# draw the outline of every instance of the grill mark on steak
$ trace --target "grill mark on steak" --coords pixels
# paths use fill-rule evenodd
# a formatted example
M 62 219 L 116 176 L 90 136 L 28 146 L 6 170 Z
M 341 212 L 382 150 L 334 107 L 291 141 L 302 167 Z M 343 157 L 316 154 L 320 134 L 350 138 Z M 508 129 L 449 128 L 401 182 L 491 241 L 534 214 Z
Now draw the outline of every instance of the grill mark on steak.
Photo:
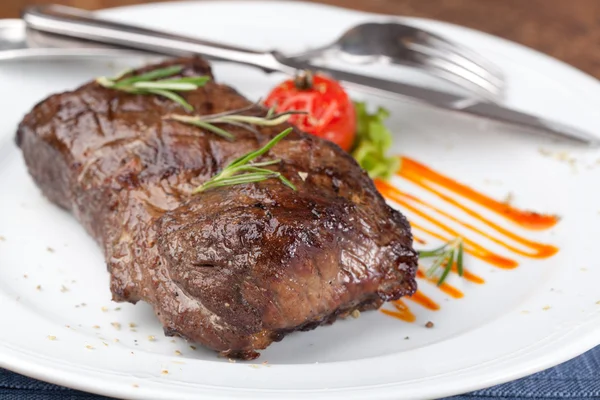
M 227 127 L 236 137 L 234 143 L 192 126 L 161 119 L 170 113 L 184 113 L 177 103 L 154 96 L 131 95 L 102 87 L 92 82 L 72 91 L 54 95 L 36 105 L 19 125 L 16 140 L 22 151 L 31 175 L 48 199 L 73 213 L 104 250 L 114 300 L 134 302 L 141 300 L 151 303 L 167 335 L 176 335 L 201 343 L 227 356 L 249 359 L 257 357 L 259 351 L 293 330 L 309 330 L 348 315 L 354 310 L 376 309 L 385 301 L 414 293 L 417 256 L 412 247 L 412 238 L 407 220 L 397 211 L 387 206 L 369 178 L 349 155 L 331 143 L 295 130 L 270 151 L 269 157 L 283 160 L 276 167 L 299 188 L 296 193 L 275 180 L 214 189 L 192 196 L 191 191 L 237 157 L 259 147 L 289 125 L 257 127 L 258 135 L 231 125 Z M 211 81 L 196 91 L 183 94 L 200 114 L 217 113 L 247 106 L 251 103 L 232 89 Z M 143 69 L 139 72 L 175 64 L 184 65 L 182 76 L 212 75 L 209 65 L 199 58 L 173 60 Z

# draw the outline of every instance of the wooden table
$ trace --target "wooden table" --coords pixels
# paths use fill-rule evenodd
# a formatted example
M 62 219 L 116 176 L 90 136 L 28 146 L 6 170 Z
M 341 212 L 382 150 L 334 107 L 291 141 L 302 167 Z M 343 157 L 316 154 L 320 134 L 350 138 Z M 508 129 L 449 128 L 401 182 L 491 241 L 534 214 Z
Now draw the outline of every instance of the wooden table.
M 558 58 L 600 79 L 600 0 L 317 0 L 323 3 L 379 13 L 423 17 L 442 20 L 473 28 L 518 42 Z M 141 0 L 0 0 L 0 18 L 11 18 L 18 17 L 20 9 L 26 4 L 43 3 L 60 3 L 88 9 L 95 9 L 150 2 Z

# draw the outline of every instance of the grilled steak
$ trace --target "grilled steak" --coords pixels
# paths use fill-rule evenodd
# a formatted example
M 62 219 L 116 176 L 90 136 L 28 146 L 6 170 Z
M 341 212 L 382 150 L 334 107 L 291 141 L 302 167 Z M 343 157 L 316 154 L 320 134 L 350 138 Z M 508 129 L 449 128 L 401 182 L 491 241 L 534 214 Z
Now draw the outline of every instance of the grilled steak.
M 103 248 L 111 278 L 111 290 L 115 301 L 146 301 L 152 305 L 167 335 L 176 335 L 196 341 L 227 356 L 251 359 L 258 356 L 257 351 L 295 330 L 309 330 L 358 310 L 376 309 L 385 301 L 414 293 L 417 258 L 407 220 L 398 212 L 388 207 L 368 177 L 348 154 L 334 144 L 295 130 L 268 153 L 268 158 L 280 158 L 282 163 L 274 166 L 299 188 L 295 192 L 274 178 L 258 183 L 216 188 L 191 196 L 191 190 L 211 177 L 235 158 L 260 147 L 288 125 L 284 125 L 251 132 L 231 125 L 226 128 L 237 137 L 231 142 L 195 127 L 163 119 L 165 115 L 185 112 L 177 103 L 155 96 L 133 95 L 101 87 L 93 81 L 73 91 L 50 96 L 25 116 L 18 129 L 17 140 L 33 179 L 50 200 L 73 213 Z M 248 106 L 250 102 L 231 88 L 211 81 L 206 86 L 183 95 L 201 116 Z M 211 75 L 210 67 L 202 59 L 179 59 L 141 69 L 138 73 L 173 64 L 184 65 L 182 76 Z

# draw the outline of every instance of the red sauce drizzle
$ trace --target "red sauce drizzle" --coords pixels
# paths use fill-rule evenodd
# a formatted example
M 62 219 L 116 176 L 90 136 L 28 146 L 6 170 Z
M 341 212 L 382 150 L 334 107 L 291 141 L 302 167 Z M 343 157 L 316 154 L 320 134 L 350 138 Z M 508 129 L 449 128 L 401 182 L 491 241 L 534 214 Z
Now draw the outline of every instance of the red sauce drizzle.
M 384 181 L 376 179 L 375 184 L 382 195 L 429 222 L 445 234 L 440 233 L 412 222 L 412 228 L 444 241 L 459 236 L 463 238 L 466 252 L 495 266 L 506 269 L 516 268 L 518 264 L 515 260 L 496 253 L 477 242 L 476 238 L 459 233 L 447 224 L 435 218 L 432 214 L 440 216 L 461 226 L 474 233 L 477 237 L 484 238 L 497 244 L 515 254 L 536 259 L 549 258 L 558 252 L 558 247 L 529 240 L 497 224 L 453 197 L 438 189 L 442 188 L 463 200 L 467 200 L 499 215 L 522 228 L 533 230 L 544 230 L 555 226 L 560 219 L 556 216 L 518 209 L 472 189 L 408 157 L 401 157 L 401 167 L 397 175 L 409 181 L 461 210 L 474 219 L 492 228 L 493 233 L 488 233 L 415 196 L 408 194 Z M 407 322 L 414 322 L 416 318 L 403 301 L 397 300 L 391 303 L 396 310 L 380 310 L 384 313 Z M 408 299 L 432 311 L 438 310 L 441 306 L 418 290 L 413 296 Z M 454 286 L 444 283 L 437 288 L 453 298 L 461 298 L 465 295 Z M 485 284 L 484 279 L 464 269 L 463 279 L 478 284 Z M 437 279 L 428 278 L 423 272 L 417 271 L 417 278 L 424 279 L 437 284 Z M 415 237 L 415 241 L 421 244 L 425 243 L 424 239 Z M 451 271 L 457 273 L 456 264 Z M 523 247 L 516 247 L 515 243 Z
M 427 296 L 420 291 L 418 290 L 410 297 L 407 298 L 410 299 L 410 300 L 430 310 L 437 311 L 440 307 L 437 303 Z
M 535 212 L 520 210 L 505 203 L 501 202 L 472 189 L 467 186 L 439 173 L 420 163 L 408 157 L 400 157 L 401 161 L 401 167 L 397 174 L 402 177 L 432 192 L 442 196 L 439 192 L 434 189 L 431 184 L 434 184 L 444 188 L 458 195 L 484 207 L 489 210 L 494 212 L 524 228 L 536 230 L 541 230 L 553 227 L 559 220 L 558 216 L 552 215 L 540 214 Z M 454 201 L 450 201 L 455 205 L 468 212 L 468 208 Z
M 375 184 L 382 195 L 423 218 L 449 234 L 448 238 L 411 221 L 412 227 L 447 242 L 452 237 L 462 236 L 465 246 L 465 251 L 470 254 L 500 268 L 509 269 L 516 268 L 519 264 L 513 260 L 495 253 L 462 234 L 459 233 L 448 225 L 438 220 L 432 216 L 411 204 L 403 192 L 386 182 L 378 179 Z
M 389 316 L 391 316 L 406 322 L 414 322 L 416 319 L 416 317 L 410 310 L 402 300 L 396 300 L 391 302 L 395 309 L 396 310 L 381 309 L 381 312 Z
M 460 290 L 449 284 L 444 282 L 437 287 L 443 292 L 454 298 L 461 298 L 465 296 Z M 437 285 L 438 279 L 430 278 L 426 277 L 422 271 L 418 270 L 417 273 L 417 278 L 425 279 L 426 280 Z

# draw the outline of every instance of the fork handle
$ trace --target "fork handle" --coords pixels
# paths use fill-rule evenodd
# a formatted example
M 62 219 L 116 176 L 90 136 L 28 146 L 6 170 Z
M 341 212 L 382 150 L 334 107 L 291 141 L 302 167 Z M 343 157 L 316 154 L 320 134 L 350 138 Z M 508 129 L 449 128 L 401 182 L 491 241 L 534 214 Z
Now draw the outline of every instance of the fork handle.
M 45 5 L 43 6 L 31 6 L 25 9 L 22 16 L 28 28 L 37 31 L 122 47 L 147 51 L 162 54 L 177 56 L 201 55 L 216 60 L 228 61 L 258 67 L 268 72 L 277 71 L 288 73 L 293 73 L 293 69 L 280 63 L 271 52 L 259 52 L 247 49 L 154 30 L 111 21 L 96 17 L 93 13 L 70 7 L 55 5 Z

